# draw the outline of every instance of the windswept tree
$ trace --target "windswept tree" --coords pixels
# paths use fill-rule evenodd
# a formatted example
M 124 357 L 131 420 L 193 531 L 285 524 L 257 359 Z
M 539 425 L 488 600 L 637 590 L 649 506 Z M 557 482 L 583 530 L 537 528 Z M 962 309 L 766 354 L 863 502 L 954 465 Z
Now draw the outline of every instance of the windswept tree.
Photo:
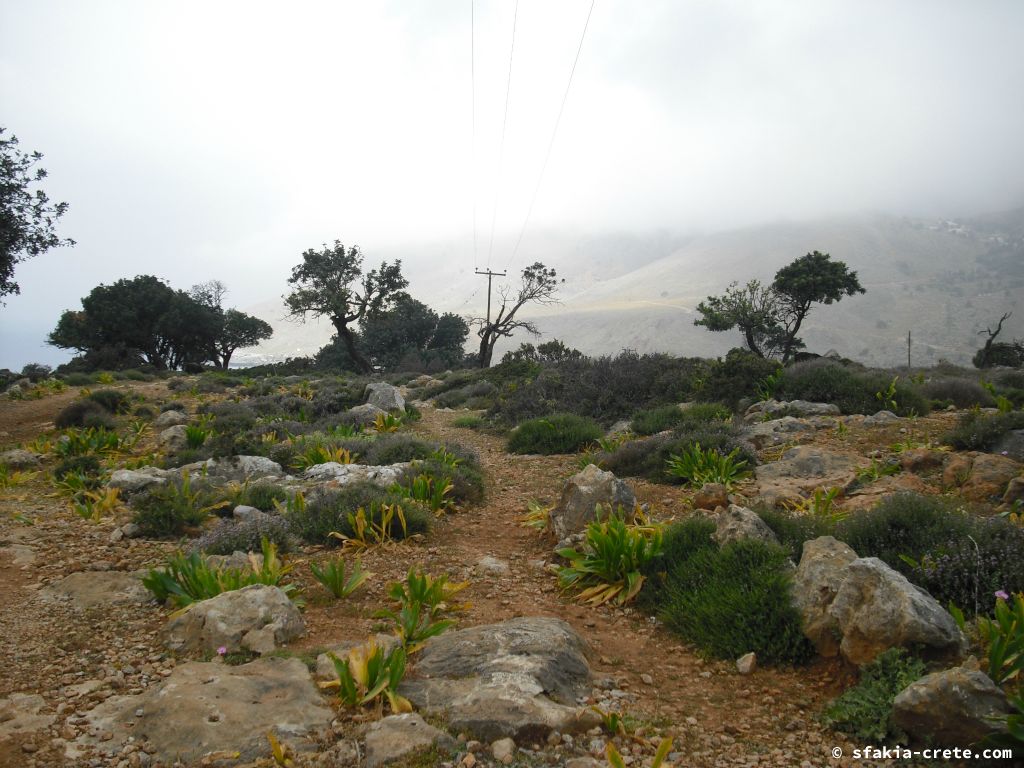
M 499 291 L 500 303 L 497 314 L 493 320 L 489 318 L 472 318 L 470 322 L 478 327 L 477 334 L 480 338 L 479 357 L 479 366 L 484 369 L 490 366 L 493 355 L 494 346 L 499 338 L 511 336 L 517 329 L 522 329 L 535 336 L 540 334 L 533 322 L 516 319 L 517 314 L 527 303 L 551 304 L 559 302 L 556 296 L 557 286 L 565 281 L 557 279 L 555 268 L 546 268 L 540 261 L 522 270 L 520 287 L 514 293 L 507 285 Z
M 212 280 L 192 287 L 189 294 L 194 301 L 213 310 L 218 319 L 215 331 L 208 339 L 208 348 L 206 356 L 216 367 L 226 370 L 236 349 L 254 346 L 273 335 L 273 327 L 259 318 L 232 308 L 224 310 L 223 300 L 228 291 L 227 286 L 219 280 Z
M 818 303 L 831 304 L 845 296 L 866 292 L 858 281 L 856 272 L 850 271 L 844 262 L 831 260 L 829 255 L 815 251 L 799 258 L 777 272 L 771 286 L 765 286 L 755 279 L 740 287 L 734 282 L 722 296 L 710 296 L 696 307 L 701 316 L 693 322 L 714 331 L 727 331 L 737 327 L 743 335 L 745 344 L 750 351 L 762 357 L 781 355 L 783 363 L 788 363 L 804 344 L 798 334 L 813 305 Z
M 9 294 L 17 294 L 21 291 L 13 278 L 15 265 L 19 262 L 38 255 L 52 248 L 73 245 L 74 240 L 58 237 L 55 229 L 57 221 L 66 211 L 69 205 L 65 202 L 51 204 L 44 190 L 32 187 L 47 176 L 46 169 L 34 167 L 43 158 L 39 152 L 24 154 L 18 148 L 18 139 L 15 135 L 5 136 L 6 130 L 0 126 L 0 298 Z
M 307 313 L 317 317 L 323 316 L 329 319 L 351 358 L 363 373 L 371 372 L 372 366 L 358 348 L 351 325 L 364 317 L 367 313 L 387 309 L 402 293 L 408 282 L 401 274 L 401 261 L 397 260 L 392 264 L 383 261 L 379 268 L 363 273 L 363 256 L 357 245 L 347 249 L 336 239 L 332 248 L 325 243 L 322 250 L 309 249 L 302 254 L 302 263 L 294 267 L 288 281 L 294 288 L 284 299 L 290 316 L 304 321 Z
M 1001 316 L 994 331 L 988 327 L 977 335 L 988 335 L 983 347 L 976 352 L 972 361 L 976 368 L 983 369 L 997 366 L 1020 367 L 1024 364 L 1024 343 L 1018 340 L 1007 342 L 995 342 L 1001 332 L 1005 321 L 1012 316 L 1012 312 L 1007 312 Z

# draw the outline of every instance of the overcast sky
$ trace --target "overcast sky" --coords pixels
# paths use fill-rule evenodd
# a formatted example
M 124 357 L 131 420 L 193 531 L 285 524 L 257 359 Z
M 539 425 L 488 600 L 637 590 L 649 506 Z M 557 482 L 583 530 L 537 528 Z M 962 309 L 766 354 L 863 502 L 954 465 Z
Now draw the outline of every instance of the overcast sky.
M 229 285 L 228 303 L 242 307 L 279 296 L 302 250 L 336 238 L 361 245 L 371 262 L 376 252 L 402 255 L 412 278 L 432 269 L 422 244 L 447 242 L 446 257 L 466 266 L 521 267 L 530 260 L 530 233 L 546 229 L 591 234 L 604 231 L 708 231 L 770 220 L 869 210 L 914 215 L 963 215 L 1024 205 L 1024 3 L 1014 0 L 707 2 L 597 0 L 531 223 L 515 261 L 508 245 L 523 227 L 590 6 L 590 0 L 520 0 L 503 153 L 500 146 L 516 0 L 286 3 L 0 0 L 0 123 L 19 137 L 22 149 L 43 151 L 50 197 L 71 203 L 59 229 L 79 243 L 19 265 L 15 275 L 23 290 L 0 309 L 0 367 L 66 357 L 42 342 L 60 314 L 99 283 L 150 272 L 181 288 L 216 277 Z M 475 154 L 471 101 L 471 7 L 475 7 Z M 490 249 L 492 219 L 498 238 Z

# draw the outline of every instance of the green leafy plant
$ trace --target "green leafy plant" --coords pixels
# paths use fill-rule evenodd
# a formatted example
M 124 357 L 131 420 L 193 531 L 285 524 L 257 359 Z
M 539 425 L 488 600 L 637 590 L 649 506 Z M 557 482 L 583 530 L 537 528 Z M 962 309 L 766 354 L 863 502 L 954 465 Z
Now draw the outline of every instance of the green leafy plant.
M 144 535 L 158 537 L 182 534 L 185 528 L 199 526 L 211 512 L 228 506 L 229 502 L 223 499 L 207 503 L 209 497 L 205 491 L 193 488 L 190 474 L 187 470 L 182 473 L 182 480 L 153 488 L 132 502 L 136 510 L 134 520 Z
M 664 738 L 659 743 L 655 756 L 650 764 L 651 768 L 661 768 L 664 762 L 671 751 L 673 740 L 670 738 Z M 613 743 L 609 741 L 606 746 L 606 757 L 611 768 L 626 768 L 626 764 L 623 758 Z
M 206 428 L 197 424 L 190 424 L 185 427 L 186 444 L 189 449 L 196 450 L 204 445 L 208 437 L 212 434 L 212 430 Z
M 0 490 L 4 490 L 16 487 L 24 484 L 35 478 L 40 473 L 17 470 L 12 470 L 8 467 L 4 465 L 0 465 Z
M 798 502 L 785 502 L 784 506 L 792 512 L 810 515 L 832 523 L 837 523 L 847 516 L 846 512 L 836 509 L 835 502 L 842 494 L 842 489 L 837 487 L 826 489 L 819 487 L 814 490 L 811 496 Z
M 559 583 L 563 590 L 581 590 L 576 599 L 596 606 L 613 601 L 620 605 L 628 603 L 636 597 L 644 583 L 643 569 L 661 552 L 662 536 L 660 527 L 628 525 L 620 511 L 602 521 L 596 520 L 588 525 L 583 552 L 569 547 L 557 551 L 559 555 L 569 561 L 569 565 L 560 569 L 558 575 Z
M 393 582 L 388 589 L 388 596 L 397 603 L 394 609 L 380 611 L 375 616 L 393 620 L 396 626 L 396 634 L 410 655 L 420 649 L 428 639 L 442 633 L 456 622 L 438 617 L 445 612 L 454 609 L 450 602 L 454 595 L 468 586 L 468 582 L 452 584 L 445 575 L 434 577 L 410 569 L 404 582 Z
M 292 467 L 297 470 L 304 470 L 316 465 L 332 462 L 340 464 L 352 464 L 358 459 L 358 455 L 352 453 L 344 447 L 333 447 L 317 443 L 305 446 L 293 461 Z
M 900 466 L 893 462 L 882 462 L 872 458 L 871 464 L 867 467 L 860 468 L 856 470 L 856 476 L 857 480 L 863 483 L 870 483 L 878 480 L 886 476 L 892 476 L 898 474 L 900 470 Z
M 748 476 L 750 472 L 746 469 L 747 463 L 745 459 L 739 459 L 740 449 L 734 449 L 728 454 L 724 455 L 716 449 L 702 449 L 699 442 L 693 444 L 680 454 L 671 454 L 667 461 L 666 474 L 683 480 L 692 487 L 700 487 L 707 483 L 719 483 L 730 488 L 738 481 Z
M 895 696 L 926 673 L 926 666 L 921 660 L 908 655 L 904 649 L 890 649 L 862 668 L 859 682 L 830 703 L 824 711 L 824 722 L 834 729 L 877 743 L 886 743 L 892 738 L 902 736 L 891 723 L 892 704 Z
M 892 378 L 887 388 L 876 392 L 875 397 L 885 410 L 896 412 L 900 406 L 896 400 L 897 392 L 897 383 L 900 377 L 897 375 Z
M 406 537 L 408 532 L 407 523 L 402 506 L 398 504 L 371 504 L 369 515 L 364 507 L 359 507 L 355 513 L 349 513 L 347 517 L 353 533 L 349 535 L 335 531 L 331 532 L 328 536 L 341 540 L 345 547 L 360 549 L 384 545 Z M 401 537 L 395 537 L 393 529 L 395 522 L 401 527 Z
M 533 500 L 528 500 L 528 512 L 522 519 L 522 526 L 532 528 L 540 532 L 546 532 L 550 526 L 550 515 L 554 508 L 554 505 L 545 506 Z
M 91 522 L 98 523 L 106 515 L 113 512 L 118 506 L 120 501 L 118 488 L 107 488 L 100 490 L 86 491 L 72 500 L 72 508 L 80 517 Z
M 454 506 L 454 502 L 450 497 L 454 487 L 449 477 L 435 477 L 425 473 L 421 473 L 408 481 L 408 485 L 395 484 L 390 490 L 407 498 L 423 503 L 438 515 Z
M 142 580 L 144 586 L 161 602 L 171 601 L 175 606 L 184 607 L 194 602 L 211 598 L 224 592 L 231 591 L 255 584 L 278 586 L 294 601 L 297 594 L 296 585 L 283 583 L 283 579 L 291 572 L 292 566 L 283 564 L 278 556 L 276 545 L 265 539 L 262 543 L 262 562 L 250 553 L 250 567 L 243 569 L 218 567 L 195 551 L 187 555 L 180 551 L 168 557 L 164 569 L 151 569 Z
M 755 384 L 755 391 L 759 401 L 763 401 L 773 400 L 782 382 L 782 378 L 783 368 L 780 367 L 774 372 L 765 376 Z
M 979 633 L 987 650 L 987 674 L 997 685 L 1015 684 L 1019 679 L 1024 668 L 1024 594 L 1018 593 L 1012 596 L 1000 591 L 997 595 L 993 618 L 978 616 L 977 623 Z
M 373 426 L 374 430 L 379 433 L 390 433 L 397 432 L 403 422 L 403 418 L 389 413 L 378 413 L 375 419 Z
M 370 704 L 382 696 L 386 698 L 393 713 L 410 712 L 412 708 L 410 702 L 396 692 L 404 675 L 407 662 L 407 650 L 400 646 L 388 653 L 372 638 L 363 645 L 352 649 L 344 660 L 332 653 L 328 654 L 339 680 L 322 684 L 323 688 L 337 687 L 339 699 L 346 705 L 353 708 Z
M 371 574 L 363 570 L 361 562 L 357 559 L 351 572 L 347 572 L 346 562 L 341 557 L 327 561 L 321 566 L 311 562 L 310 569 L 314 576 L 334 597 L 339 599 L 349 597 L 367 581 Z
M 116 453 L 125 446 L 118 434 L 103 427 L 68 428 L 60 437 L 55 444 L 55 453 L 62 458 L 90 454 L 97 454 L 104 455 Z

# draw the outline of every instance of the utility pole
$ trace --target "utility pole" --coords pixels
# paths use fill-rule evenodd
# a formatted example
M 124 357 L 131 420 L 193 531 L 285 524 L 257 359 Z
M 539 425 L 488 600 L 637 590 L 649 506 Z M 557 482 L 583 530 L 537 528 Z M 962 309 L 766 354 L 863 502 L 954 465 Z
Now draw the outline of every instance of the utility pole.
M 907 367 L 909 372 L 911 365 L 911 331 L 908 330 L 907 339 Z
M 488 293 L 487 306 L 486 327 L 490 327 L 491 301 L 491 289 L 493 276 L 506 276 L 506 271 L 500 272 L 502 273 L 493 272 L 488 268 L 486 271 L 476 270 L 476 274 L 488 276 Z

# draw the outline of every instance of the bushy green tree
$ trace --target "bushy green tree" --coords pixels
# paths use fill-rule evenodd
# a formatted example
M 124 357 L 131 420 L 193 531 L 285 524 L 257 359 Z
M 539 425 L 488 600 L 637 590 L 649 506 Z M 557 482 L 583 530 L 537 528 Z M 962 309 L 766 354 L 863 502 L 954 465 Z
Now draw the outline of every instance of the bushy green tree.
M 324 245 L 322 250 L 310 249 L 302 254 L 302 263 L 294 267 L 288 283 L 295 287 L 284 299 L 291 316 L 303 319 L 308 314 L 327 317 L 333 325 L 348 354 L 362 372 L 371 372 L 371 364 L 357 347 L 352 325 L 370 312 L 385 310 L 402 295 L 409 282 L 401 275 L 401 260 L 389 264 L 383 261 L 379 268 L 363 273 L 363 255 L 357 245 L 347 248 L 336 239 L 333 246 Z
M 441 316 L 425 304 L 408 296 L 403 296 L 396 299 L 391 309 L 368 312 L 361 322 L 361 347 L 375 364 L 389 371 L 401 365 L 415 367 L 429 367 L 434 361 L 448 368 L 462 359 L 464 343 L 468 334 L 468 326 L 462 318 L 449 313 Z
M 696 307 L 701 316 L 693 322 L 714 331 L 726 331 L 739 328 L 748 350 L 761 357 L 781 356 L 783 363 L 788 363 L 804 345 L 798 334 L 813 305 L 818 303 L 831 304 L 845 296 L 865 292 L 854 273 L 842 261 L 832 261 L 829 255 L 814 250 L 779 270 L 769 287 L 753 279 L 742 287 L 733 282 L 722 296 L 710 296 Z
M 57 221 L 67 211 L 67 202 L 52 204 L 44 190 L 32 187 L 47 176 L 46 169 L 34 167 L 43 158 L 39 152 L 24 154 L 18 148 L 18 138 L 13 135 L 5 136 L 6 130 L 0 126 L 0 297 L 21 292 L 13 278 L 14 268 L 17 263 L 56 247 L 74 245 L 74 241 L 68 238 L 60 238 L 55 231 Z
M 581 359 L 584 355 L 578 350 L 567 346 L 557 338 L 534 347 L 531 343 L 521 343 L 517 350 L 506 352 L 502 359 L 502 363 L 524 361 L 544 363 L 557 363 Z

